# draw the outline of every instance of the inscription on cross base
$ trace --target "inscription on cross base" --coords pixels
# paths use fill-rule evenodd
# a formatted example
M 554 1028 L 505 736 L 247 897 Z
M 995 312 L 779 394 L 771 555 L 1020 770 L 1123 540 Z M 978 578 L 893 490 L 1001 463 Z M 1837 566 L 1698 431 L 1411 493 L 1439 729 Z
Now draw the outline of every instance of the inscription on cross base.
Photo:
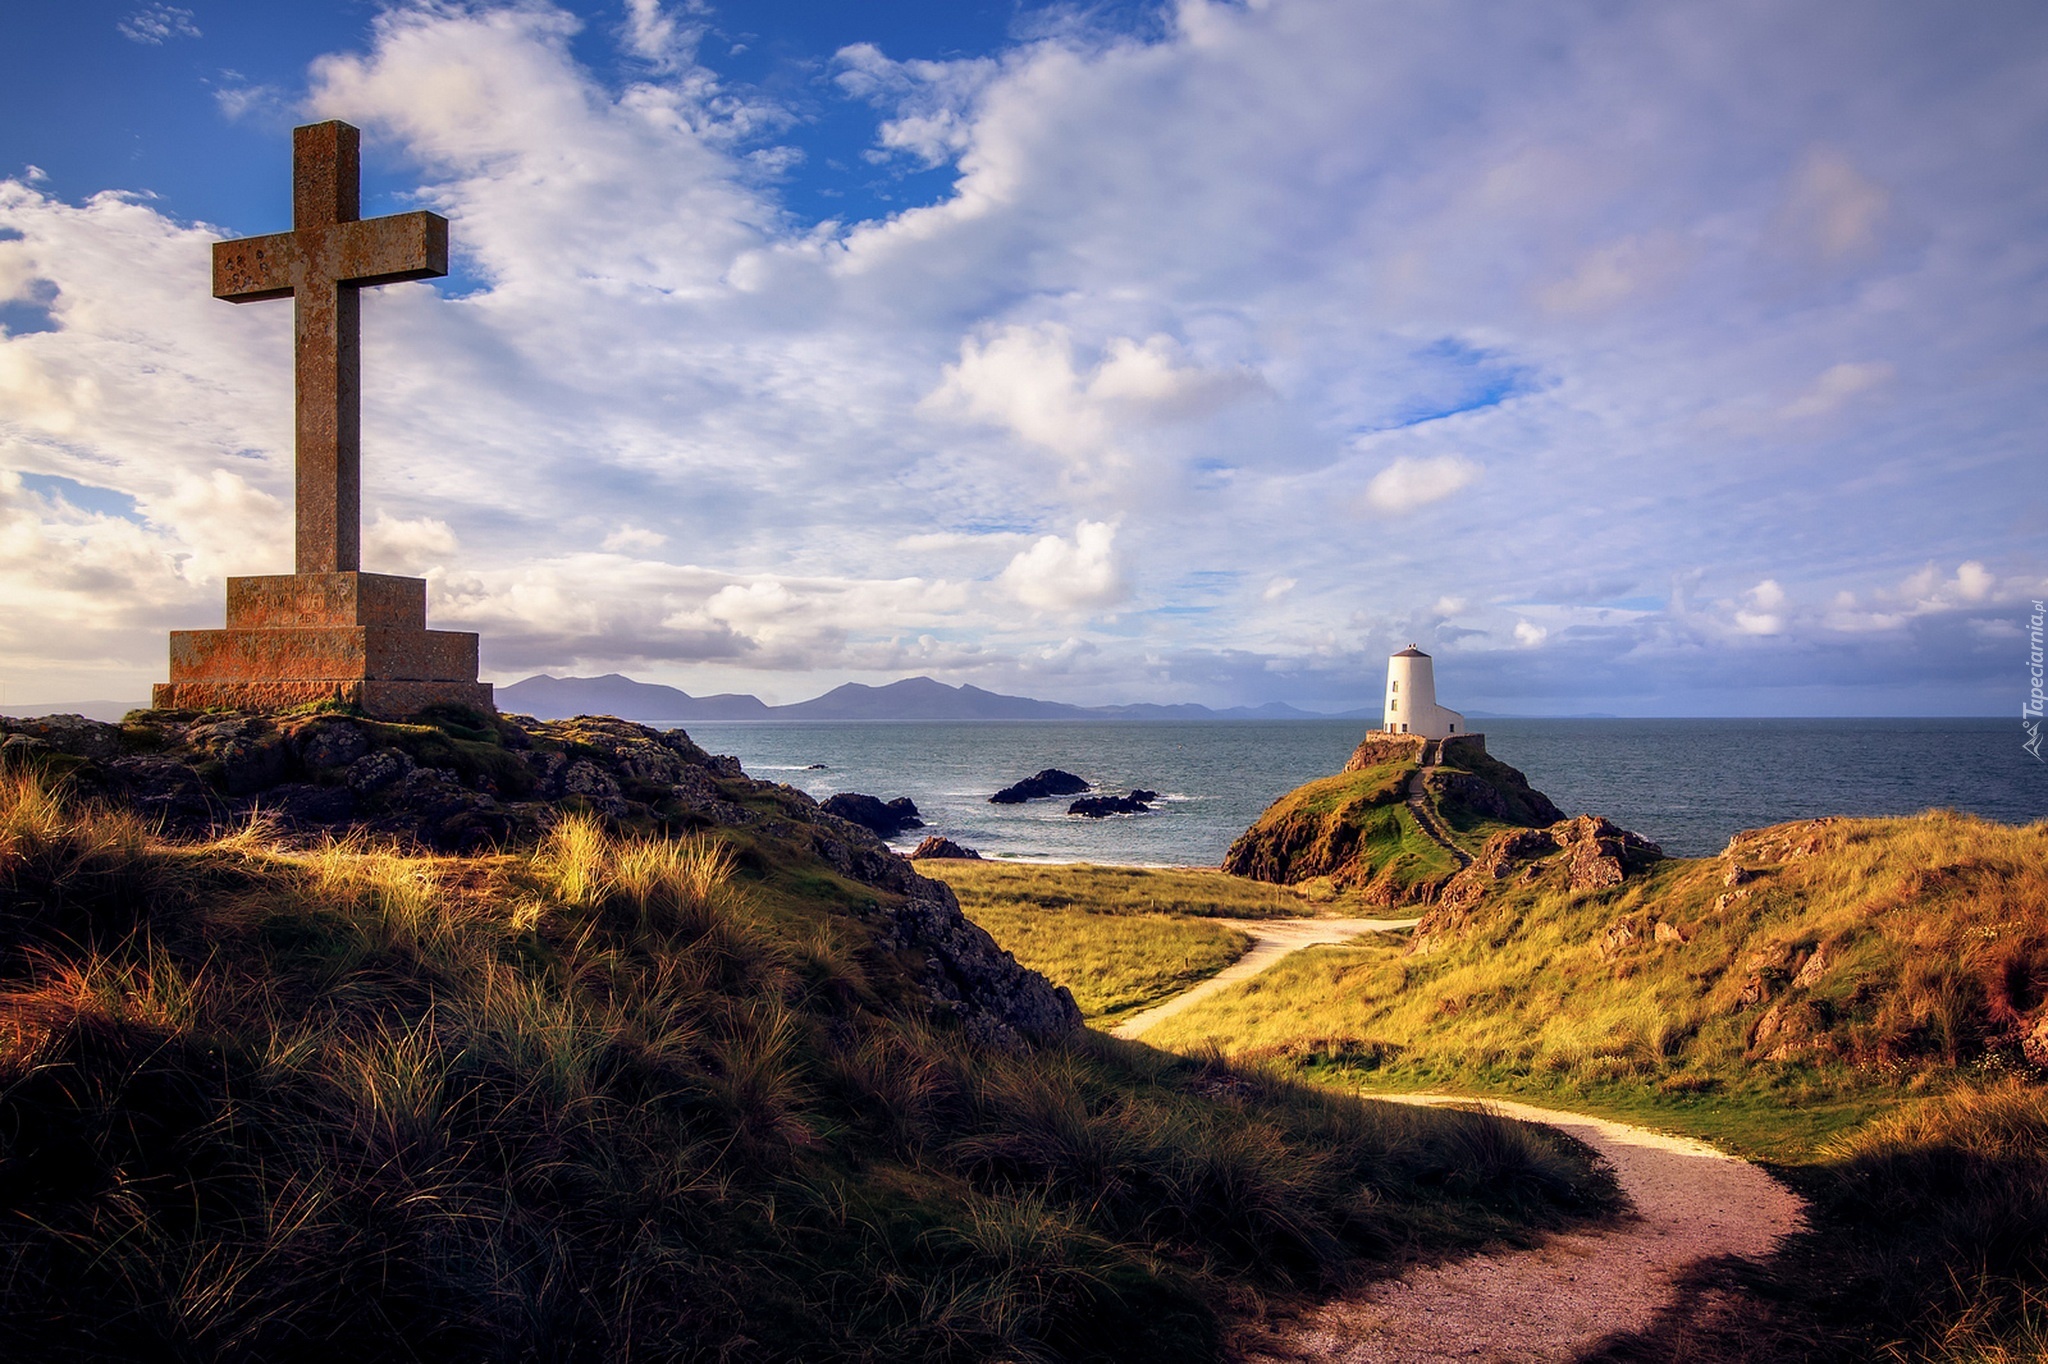
M 295 567 L 299 574 L 353 572 L 360 569 L 360 288 L 446 275 L 449 225 L 440 215 L 422 211 L 362 221 L 359 206 L 360 132 L 353 125 L 332 121 L 294 129 L 293 231 L 214 244 L 213 296 L 237 303 L 292 297 L 295 305 Z

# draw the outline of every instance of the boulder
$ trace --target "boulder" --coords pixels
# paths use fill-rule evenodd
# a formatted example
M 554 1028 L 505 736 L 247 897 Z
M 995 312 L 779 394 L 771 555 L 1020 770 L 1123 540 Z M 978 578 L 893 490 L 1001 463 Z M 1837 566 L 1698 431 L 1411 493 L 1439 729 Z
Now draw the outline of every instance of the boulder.
M 416 766 L 411 758 L 403 752 L 395 749 L 382 749 L 365 755 L 354 762 L 347 771 L 346 782 L 349 789 L 359 795 L 367 795 L 381 790 L 406 777 Z
M 982 860 L 979 852 L 941 836 L 933 835 L 924 838 L 908 856 L 912 860 L 938 859 L 943 860 Z
M 1090 790 L 1090 783 L 1076 775 L 1060 769 L 1044 769 L 1038 773 L 1002 789 L 989 798 L 989 803 L 1004 804 L 1016 804 L 1035 799 L 1078 794 Z
M 123 751 L 123 732 L 120 726 L 92 720 L 78 714 L 59 714 L 22 719 L 5 719 L 4 729 L 11 734 L 28 736 L 55 750 L 92 759 L 114 758 Z
M 925 827 L 915 803 L 906 796 L 885 802 L 876 797 L 856 792 L 841 792 L 828 797 L 821 806 L 826 812 L 870 830 L 879 837 L 887 839 L 907 830 Z
M 1070 815 L 1097 819 L 1115 815 L 1150 813 L 1150 802 L 1158 800 L 1158 792 L 1135 788 L 1128 796 L 1105 795 L 1085 797 L 1072 803 L 1066 812 Z
M 289 747 L 302 767 L 311 772 L 348 767 L 369 752 L 373 745 L 371 736 L 362 725 L 347 717 L 321 718 L 300 728 L 290 738 Z

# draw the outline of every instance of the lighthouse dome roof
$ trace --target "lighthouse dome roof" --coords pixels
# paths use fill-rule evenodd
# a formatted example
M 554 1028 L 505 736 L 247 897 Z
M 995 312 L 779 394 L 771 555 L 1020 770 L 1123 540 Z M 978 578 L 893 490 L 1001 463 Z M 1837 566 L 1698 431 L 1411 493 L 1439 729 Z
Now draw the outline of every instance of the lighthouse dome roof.
M 1396 653 L 1391 657 L 1417 657 L 1426 658 L 1431 657 L 1412 644 L 1405 649 Z

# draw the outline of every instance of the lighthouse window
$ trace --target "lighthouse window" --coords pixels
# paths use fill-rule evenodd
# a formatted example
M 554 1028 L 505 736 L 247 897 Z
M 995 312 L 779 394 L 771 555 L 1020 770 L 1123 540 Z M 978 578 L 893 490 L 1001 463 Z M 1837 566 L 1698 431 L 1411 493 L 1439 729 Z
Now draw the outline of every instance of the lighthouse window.
M 1389 701 L 1389 711 L 1393 713 L 1398 713 L 1399 703 L 1397 699 Z
M 1390 691 L 1397 693 L 1399 685 L 1398 680 L 1390 681 Z

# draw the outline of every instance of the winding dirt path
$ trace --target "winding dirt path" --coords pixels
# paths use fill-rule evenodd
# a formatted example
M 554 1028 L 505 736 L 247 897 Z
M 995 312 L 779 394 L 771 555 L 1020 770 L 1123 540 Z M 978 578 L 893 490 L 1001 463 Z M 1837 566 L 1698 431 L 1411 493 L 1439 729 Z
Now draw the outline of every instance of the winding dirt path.
M 1424 1105 L 1482 1104 L 1515 1119 L 1547 1124 L 1584 1141 L 1611 1165 L 1634 1214 L 1617 1225 L 1593 1231 L 1551 1235 L 1535 1248 L 1483 1254 L 1420 1269 L 1316 1308 L 1284 1335 L 1278 1354 L 1248 1353 L 1250 1364 L 1565 1364 L 1611 1333 L 1646 1329 L 1671 1296 L 1674 1275 L 1700 1260 L 1727 1255 L 1756 1258 L 1802 1225 L 1804 1202 L 1761 1169 L 1701 1142 L 1619 1122 L 1515 1102 L 1433 1094 L 1371 1096 L 1388 1101 Z M 1244 956 L 1214 977 L 1115 1026 L 1114 1035 L 1132 1037 L 1223 988 L 1263 972 L 1296 950 L 1414 924 L 1414 919 L 1224 920 L 1254 940 Z
M 1340 943 L 1368 932 L 1393 930 L 1415 926 L 1416 918 L 1388 919 L 1299 919 L 1217 919 L 1251 937 L 1251 947 L 1229 967 L 1179 994 L 1124 1019 L 1109 1029 L 1113 1035 L 1130 1039 L 1206 997 L 1269 969 L 1285 956 L 1311 946 Z
M 1248 1356 L 1269 1363 L 1309 1360 L 1334 1364 L 1437 1364 L 1441 1361 L 1530 1364 L 1569 1361 L 1610 1333 L 1645 1329 L 1669 1299 L 1673 1275 L 1703 1258 L 1727 1255 L 1758 1257 L 1802 1224 L 1803 1202 L 1760 1169 L 1700 1142 L 1608 1120 L 1500 1100 L 1485 1105 L 1517 1119 L 1548 1124 L 1587 1142 L 1611 1164 L 1636 1216 L 1608 1230 L 1554 1235 L 1533 1249 L 1485 1254 L 1413 1272 L 1317 1308 L 1287 1335 L 1281 1354 Z M 1478 1101 L 1441 1095 L 1384 1096 L 1416 1104 L 1470 1104 Z

